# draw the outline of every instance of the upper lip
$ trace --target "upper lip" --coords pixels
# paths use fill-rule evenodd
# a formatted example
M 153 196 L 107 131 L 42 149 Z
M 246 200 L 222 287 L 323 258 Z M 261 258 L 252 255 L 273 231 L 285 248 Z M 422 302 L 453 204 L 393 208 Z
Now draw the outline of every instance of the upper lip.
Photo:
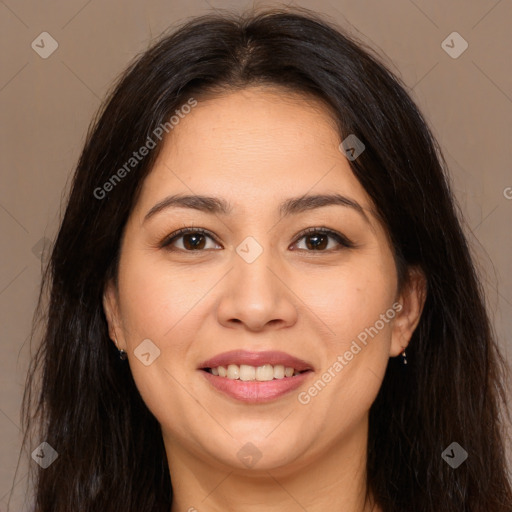
M 298 371 L 313 370 L 312 365 L 303 360 L 281 351 L 266 351 L 254 352 L 243 350 L 232 350 L 232 351 L 221 353 L 203 362 L 199 366 L 200 369 L 209 368 L 215 368 L 219 366 L 227 366 L 231 364 L 239 365 L 243 364 L 257 367 L 265 364 L 278 365 L 282 365 L 285 367 L 291 367 Z

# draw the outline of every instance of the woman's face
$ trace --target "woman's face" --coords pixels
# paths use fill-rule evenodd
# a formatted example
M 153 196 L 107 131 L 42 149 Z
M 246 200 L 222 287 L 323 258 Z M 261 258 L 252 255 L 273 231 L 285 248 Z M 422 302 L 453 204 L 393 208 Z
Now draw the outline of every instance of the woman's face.
M 372 202 L 352 172 L 331 119 L 319 103 L 270 89 L 251 88 L 199 103 L 174 126 L 129 218 L 123 238 L 117 289 L 108 286 L 104 304 L 119 347 L 128 351 L 129 364 L 142 398 L 160 423 L 167 451 L 186 453 L 214 466 L 263 469 L 299 467 L 366 435 L 368 411 L 380 387 L 389 357 L 400 355 L 417 323 L 414 294 L 398 294 L 394 258 L 384 229 L 372 211 Z M 239 352 L 223 364 L 244 363 L 239 380 L 232 380 L 239 366 L 231 366 L 227 378 L 204 371 L 206 361 L 230 351 L 248 351 L 244 360 Z M 207 196 L 209 201 L 193 199 L 152 209 L 170 197 Z M 304 367 L 277 354 L 254 359 L 262 351 L 282 352 L 305 363 Z M 181 228 L 203 228 L 207 233 L 169 236 Z M 297 376 L 282 376 L 287 366 L 310 370 Z M 324 195 L 342 199 L 326 202 Z M 228 212 L 216 207 L 229 204 Z M 334 233 L 319 233 L 319 227 Z

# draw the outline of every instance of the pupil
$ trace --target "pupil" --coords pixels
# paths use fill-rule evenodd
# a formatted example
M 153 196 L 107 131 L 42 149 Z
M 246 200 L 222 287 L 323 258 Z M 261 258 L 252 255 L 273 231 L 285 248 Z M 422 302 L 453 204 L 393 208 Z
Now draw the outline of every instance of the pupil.
M 314 240 L 313 244 L 307 243 L 308 249 L 312 245 L 313 249 L 324 248 L 326 247 L 326 243 L 327 236 L 323 234 L 318 234 L 314 235 L 310 235 L 306 238 L 307 242 L 309 240 Z M 319 239 L 324 239 L 320 242 Z
M 191 248 L 194 249 L 203 248 L 204 246 L 204 235 L 200 234 L 189 234 L 184 236 L 184 245 L 187 249 Z M 192 242 L 192 244 L 190 244 L 186 241 L 190 241 L 190 239 L 195 239 L 195 242 Z M 198 240 L 198 238 L 202 238 L 203 240 Z M 201 245 L 201 241 L 203 242 Z

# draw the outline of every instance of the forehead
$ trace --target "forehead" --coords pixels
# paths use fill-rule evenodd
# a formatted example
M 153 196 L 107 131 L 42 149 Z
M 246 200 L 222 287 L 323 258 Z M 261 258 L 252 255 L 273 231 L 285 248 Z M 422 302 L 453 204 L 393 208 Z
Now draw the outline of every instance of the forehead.
M 165 140 L 157 161 L 144 183 L 138 206 L 145 209 L 169 193 L 206 194 L 226 197 L 238 210 L 264 206 L 264 201 L 312 193 L 334 193 L 349 194 L 367 209 L 371 209 L 371 201 L 353 174 L 348 161 L 339 149 L 340 139 L 335 120 L 327 106 L 315 98 L 282 90 L 257 87 L 201 99 L 197 97 L 197 105 L 187 114 L 183 114 Z
M 271 157 L 275 161 L 280 156 L 284 159 L 298 160 L 306 149 L 315 158 L 320 150 L 325 151 L 335 145 L 339 137 L 335 127 L 335 121 L 326 106 L 318 99 L 280 89 L 254 87 L 199 100 L 197 106 L 183 118 L 168 138 L 168 145 L 177 149 L 174 153 L 178 156 L 180 151 L 192 148 L 202 153 L 213 152 L 231 157 L 237 156 L 247 160 L 247 167 L 259 154 L 260 158 Z M 299 153 L 298 143 L 304 150 Z M 319 149 L 312 153 L 313 146 Z

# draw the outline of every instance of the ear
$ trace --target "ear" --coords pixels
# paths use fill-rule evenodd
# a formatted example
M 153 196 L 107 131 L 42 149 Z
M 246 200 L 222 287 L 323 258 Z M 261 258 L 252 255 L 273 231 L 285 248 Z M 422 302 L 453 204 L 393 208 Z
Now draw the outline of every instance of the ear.
M 392 335 L 392 340 L 390 350 L 390 357 L 395 357 L 401 354 L 408 345 L 413 333 L 419 322 L 426 298 L 427 292 L 427 280 L 422 270 L 418 267 L 414 266 L 409 268 L 407 274 L 408 274 L 397 300 L 401 307 L 397 309 L 397 314 L 393 322 Z
M 122 335 L 123 331 L 120 323 L 119 306 L 118 296 L 116 287 L 112 280 L 109 280 L 105 287 L 103 295 L 103 309 L 107 320 L 110 339 L 116 344 L 117 349 L 126 349 L 124 345 L 124 340 Z

